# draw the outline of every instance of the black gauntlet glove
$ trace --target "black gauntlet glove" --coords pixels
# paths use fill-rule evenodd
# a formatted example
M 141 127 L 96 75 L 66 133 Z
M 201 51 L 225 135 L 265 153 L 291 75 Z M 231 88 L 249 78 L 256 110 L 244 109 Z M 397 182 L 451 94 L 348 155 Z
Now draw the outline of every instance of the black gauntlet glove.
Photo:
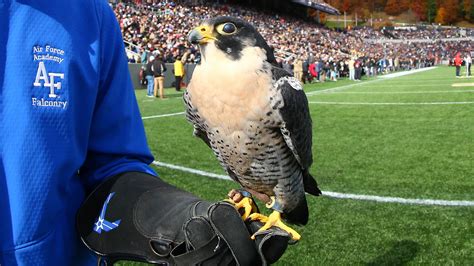
M 151 175 L 135 172 L 131 172 L 118 175 L 109 179 L 98 187 L 86 200 L 77 215 L 77 228 L 85 245 L 101 257 L 102 263 L 111 264 L 119 260 L 132 260 L 167 265 L 266 265 L 279 259 L 286 249 L 290 238 L 287 233 L 276 228 L 260 233 L 253 242 L 249 237 L 262 226 L 258 221 L 245 224 L 233 206 L 224 202 L 212 204 L 202 200 L 192 194 L 176 188 Z

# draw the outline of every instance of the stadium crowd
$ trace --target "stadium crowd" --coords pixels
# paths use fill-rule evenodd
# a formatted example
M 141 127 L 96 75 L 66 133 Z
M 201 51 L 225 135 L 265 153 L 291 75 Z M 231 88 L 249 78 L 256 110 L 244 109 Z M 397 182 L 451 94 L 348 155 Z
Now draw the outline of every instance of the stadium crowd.
M 146 63 L 151 54 L 161 57 L 164 62 L 171 63 L 188 51 L 187 62 L 195 63 L 200 61 L 199 51 L 186 42 L 187 33 L 205 19 L 221 15 L 227 15 L 239 17 L 253 24 L 273 48 L 282 67 L 296 73 L 302 69 L 304 81 L 318 80 L 323 81 L 327 79 L 336 80 L 341 76 L 348 76 L 352 79 L 359 80 L 361 75 L 374 75 L 400 69 L 409 69 L 430 66 L 452 58 L 457 51 L 464 54 L 474 51 L 471 41 L 444 41 L 440 39 L 459 37 L 460 30 L 451 28 L 445 29 L 428 28 L 388 29 L 376 30 L 370 27 L 360 27 L 347 30 L 337 30 L 329 29 L 316 23 L 283 15 L 266 13 L 249 8 L 196 0 L 170 1 L 148 0 L 123 1 L 113 6 L 128 47 L 133 53 L 130 57 L 131 62 Z M 474 36 L 474 30 L 466 29 L 463 35 Z M 409 41 L 416 39 L 431 39 L 431 42 Z M 379 40 L 407 40 L 403 42 L 387 42 Z M 370 42 L 371 39 L 378 39 L 378 42 Z

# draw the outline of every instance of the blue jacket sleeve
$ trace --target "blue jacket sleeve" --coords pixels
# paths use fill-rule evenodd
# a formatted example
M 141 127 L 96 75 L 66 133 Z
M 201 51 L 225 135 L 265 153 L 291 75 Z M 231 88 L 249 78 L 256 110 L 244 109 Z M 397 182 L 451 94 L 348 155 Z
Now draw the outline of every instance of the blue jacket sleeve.
M 155 175 L 154 171 L 148 166 L 154 159 L 149 150 L 140 113 L 137 104 L 130 76 L 123 42 L 120 29 L 112 9 L 108 5 L 106 1 L 99 0 L 97 12 L 101 29 L 99 45 L 99 55 L 100 59 L 98 72 L 100 76 L 98 92 L 89 136 L 87 157 L 80 172 L 87 185 L 93 186 L 107 177 L 123 172 L 134 171 L 144 172 Z

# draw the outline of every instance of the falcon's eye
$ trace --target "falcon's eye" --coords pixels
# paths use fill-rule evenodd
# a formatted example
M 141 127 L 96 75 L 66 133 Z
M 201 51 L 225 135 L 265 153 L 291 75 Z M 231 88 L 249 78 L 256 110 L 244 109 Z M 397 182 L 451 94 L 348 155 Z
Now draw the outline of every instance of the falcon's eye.
M 227 22 L 229 23 L 225 23 L 218 26 L 217 29 L 218 32 L 223 35 L 230 35 L 236 32 L 237 28 L 236 27 L 233 23 Z
M 234 32 L 235 32 L 236 28 L 234 24 L 230 23 L 226 23 L 225 25 L 224 23 L 223 30 L 222 28 L 223 32 L 230 34 Z

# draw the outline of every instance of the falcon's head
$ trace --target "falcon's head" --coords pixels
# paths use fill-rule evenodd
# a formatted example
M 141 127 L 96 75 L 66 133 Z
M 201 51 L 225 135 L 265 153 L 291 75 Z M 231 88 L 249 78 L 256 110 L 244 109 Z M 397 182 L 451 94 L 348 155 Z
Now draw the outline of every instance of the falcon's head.
M 252 25 L 240 19 L 226 16 L 221 16 L 204 21 L 202 24 L 191 31 L 188 36 L 188 40 L 193 44 L 197 44 L 200 46 L 202 55 L 205 60 L 206 56 L 206 51 L 209 46 L 214 46 L 220 51 L 232 60 L 240 60 L 246 48 L 261 48 L 266 56 L 265 60 L 272 64 L 276 63 L 273 51 L 268 45 L 263 38 Z

